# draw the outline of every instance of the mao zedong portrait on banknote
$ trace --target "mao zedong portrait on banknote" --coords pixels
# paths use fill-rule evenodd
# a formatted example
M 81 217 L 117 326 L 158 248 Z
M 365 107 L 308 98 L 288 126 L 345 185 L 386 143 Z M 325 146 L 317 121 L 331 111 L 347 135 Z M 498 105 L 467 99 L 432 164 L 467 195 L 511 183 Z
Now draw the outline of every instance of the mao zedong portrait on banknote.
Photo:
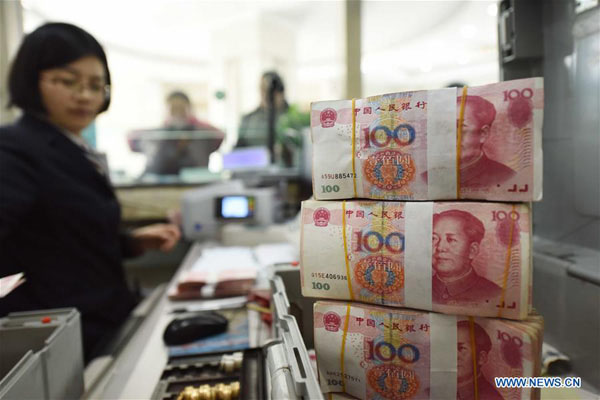
M 465 320 L 457 322 L 457 399 L 462 400 L 470 400 L 475 399 L 474 386 L 474 374 L 471 341 L 469 330 L 469 322 Z M 488 363 L 488 356 L 492 348 L 492 342 L 486 331 L 478 324 L 474 322 L 474 339 L 476 351 L 476 361 L 478 374 L 477 381 L 478 395 L 479 399 L 494 400 L 502 400 L 503 398 L 483 372 L 482 367 Z
M 501 294 L 501 288 L 491 281 L 477 274 L 473 267 L 472 262 L 479 253 L 480 245 L 485 233 L 484 225 L 479 219 L 467 211 L 451 209 L 433 215 L 433 238 L 432 242 L 433 248 L 432 266 L 435 273 L 432 284 L 432 297 L 434 303 L 444 304 L 450 301 L 463 301 L 476 302 L 486 300 L 496 300 Z
M 491 102 L 480 96 L 466 96 L 461 132 L 460 159 L 460 174 L 461 186 L 465 188 L 483 188 L 498 185 L 515 176 L 516 172 L 508 166 L 489 157 L 485 149 L 486 142 L 490 136 L 492 125 L 496 116 L 496 108 Z M 427 182 L 427 171 L 421 175 Z M 457 102 L 460 107 L 462 98 L 458 97 Z
M 503 164 L 489 158 L 484 150 L 484 146 L 491 130 L 491 127 L 496 115 L 496 110 L 493 104 L 482 97 L 478 96 L 467 96 L 466 101 L 465 114 L 462 124 L 460 169 L 461 185 L 467 187 L 473 186 L 478 187 L 495 185 L 502 183 L 511 178 L 516 174 L 514 170 Z M 458 98 L 458 102 L 462 101 Z

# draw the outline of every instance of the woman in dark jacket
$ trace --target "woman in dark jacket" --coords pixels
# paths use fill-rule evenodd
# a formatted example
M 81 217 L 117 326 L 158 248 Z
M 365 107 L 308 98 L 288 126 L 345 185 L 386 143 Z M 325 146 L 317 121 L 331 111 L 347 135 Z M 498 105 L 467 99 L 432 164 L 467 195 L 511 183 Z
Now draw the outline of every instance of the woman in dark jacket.
M 23 109 L 23 116 L 13 125 L 0 127 L 0 277 L 20 272 L 25 272 L 26 282 L 0 301 L 0 317 L 10 312 L 76 306 L 82 317 L 84 353 L 87 361 L 112 336 L 134 307 L 134 299 L 127 286 L 122 265 L 123 257 L 139 255 L 148 249 L 170 250 L 181 236 L 177 227 L 167 224 L 153 225 L 126 233 L 120 230 L 121 214 L 119 205 L 100 157 L 81 139 L 81 132 L 110 104 L 110 77 L 105 52 L 92 35 L 70 24 L 52 23 L 40 27 L 25 38 L 10 71 L 9 82 L 10 104 Z

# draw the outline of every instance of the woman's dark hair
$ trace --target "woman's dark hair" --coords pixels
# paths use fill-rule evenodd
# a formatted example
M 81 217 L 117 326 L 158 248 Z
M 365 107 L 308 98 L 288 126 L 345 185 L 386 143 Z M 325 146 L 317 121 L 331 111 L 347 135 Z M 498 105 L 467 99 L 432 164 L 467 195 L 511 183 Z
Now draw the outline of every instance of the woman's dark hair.
M 167 97 L 167 101 L 170 101 L 176 98 L 178 98 L 184 101 L 188 104 L 191 104 L 191 102 L 189 98 L 184 92 L 180 91 L 177 90 L 170 93 Z
M 106 83 L 110 87 L 111 80 L 105 53 L 102 47 L 94 37 L 79 27 L 65 23 L 48 23 L 41 26 L 26 36 L 23 41 L 12 64 L 9 76 L 9 106 L 16 106 L 28 112 L 47 113 L 42 103 L 39 88 L 40 71 L 64 66 L 81 58 L 88 56 L 97 57 L 104 66 Z M 110 103 L 110 91 L 108 91 L 103 105 L 100 112 L 106 111 Z
M 283 81 L 280 75 L 275 71 L 267 71 L 263 73 L 262 78 L 263 80 L 267 80 L 268 84 L 267 89 L 267 100 L 269 104 L 273 104 L 274 93 L 279 93 L 284 94 L 285 88 Z M 284 97 L 283 104 L 284 102 L 284 110 L 287 110 L 289 106 L 287 102 Z
M 276 71 L 268 71 L 263 73 L 262 78 L 263 79 L 265 79 L 269 81 L 269 88 L 272 88 L 273 91 L 283 93 L 285 89 L 282 78 L 281 77 Z

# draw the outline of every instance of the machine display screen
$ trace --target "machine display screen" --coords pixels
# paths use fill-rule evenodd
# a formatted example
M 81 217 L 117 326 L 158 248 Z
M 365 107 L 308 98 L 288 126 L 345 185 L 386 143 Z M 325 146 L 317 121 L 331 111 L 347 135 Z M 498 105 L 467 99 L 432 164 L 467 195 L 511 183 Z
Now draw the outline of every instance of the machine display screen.
M 225 196 L 217 198 L 216 217 L 223 219 L 250 219 L 254 217 L 255 198 L 251 196 L 231 195 L 233 196 Z

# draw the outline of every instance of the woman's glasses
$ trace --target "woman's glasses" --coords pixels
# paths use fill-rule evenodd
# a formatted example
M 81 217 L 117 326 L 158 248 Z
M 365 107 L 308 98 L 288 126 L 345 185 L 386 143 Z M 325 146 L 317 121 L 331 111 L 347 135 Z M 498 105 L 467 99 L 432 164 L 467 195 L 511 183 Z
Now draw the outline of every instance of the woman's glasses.
M 105 98 L 109 96 L 110 90 L 110 85 L 97 82 L 91 82 L 87 84 L 84 81 L 73 78 L 59 77 L 52 77 L 41 80 L 50 83 L 54 85 L 58 85 L 63 87 L 74 94 L 78 94 L 82 93 L 87 89 L 92 95 Z

